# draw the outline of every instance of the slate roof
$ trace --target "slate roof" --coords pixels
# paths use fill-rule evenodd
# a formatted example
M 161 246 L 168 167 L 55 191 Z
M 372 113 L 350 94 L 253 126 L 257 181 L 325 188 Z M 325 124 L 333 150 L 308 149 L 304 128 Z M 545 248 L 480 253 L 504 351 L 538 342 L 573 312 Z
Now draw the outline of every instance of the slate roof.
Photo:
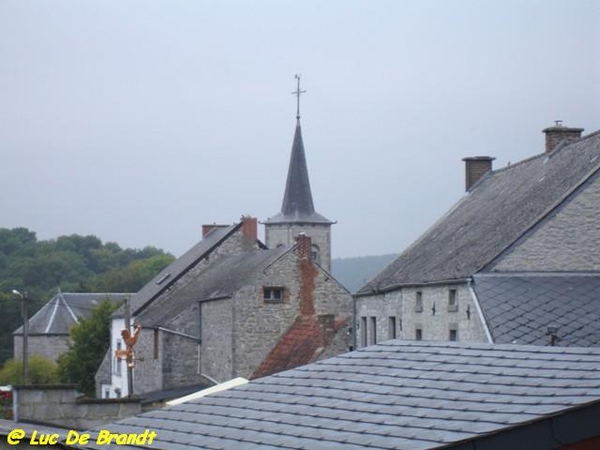
M 598 435 L 597 418 L 600 411 L 600 349 L 478 344 L 395 340 L 383 343 L 254 381 L 242 386 L 182 404 L 157 410 L 101 427 L 115 433 L 141 433 L 147 429 L 156 431 L 157 437 L 151 447 L 158 449 L 332 449 L 347 450 L 370 449 L 407 449 L 414 450 L 440 448 L 467 449 L 489 449 L 511 448 L 550 449 Z M 133 447 L 108 445 L 101 448 L 135 449 Z
M 81 318 L 88 318 L 91 314 L 92 308 L 106 299 L 110 300 L 112 304 L 116 305 L 122 301 L 127 297 L 135 298 L 135 294 L 125 293 L 58 293 L 29 319 L 29 335 L 68 335 L 72 326 L 78 323 Z M 18 335 L 22 335 L 22 325 L 13 334 Z
M 131 301 L 131 308 L 132 314 L 136 315 L 176 281 L 198 262 L 205 257 L 217 246 L 237 229 L 242 226 L 242 222 L 228 227 L 217 227 L 210 231 L 206 236 L 183 255 L 174 261 L 144 286 Z M 123 312 L 122 308 L 114 313 L 114 316 L 122 316 Z
M 177 296 L 170 298 L 166 304 L 152 304 L 136 317 L 136 321 L 147 327 L 159 326 L 174 317 L 194 302 L 221 298 L 229 296 L 253 279 L 269 265 L 291 249 L 280 248 L 276 249 L 261 249 L 249 251 L 243 253 L 225 256 L 213 262 L 179 292 Z
M 595 132 L 571 144 L 557 148 L 550 154 L 544 153 L 510 166 L 490 172 L 474 185 L 470 192 L 462 197 L 457 204 L 384 270 L 358 291 L 358 295 L 393 289 L 397 286 L 454 280 L 463 280 L 482 268 L 539 221 L 587 179 L 598 171 L 600 163 L 600 132 Z
M 322 223 L 329 224 L 334 223 L 315 211 L 313 203 L 307 166 L 301 130 L 300 122 L 298 118 L 296 126 L 290 160 L 285 191 L 282 205 L 281 212 L 271 218 L 267 219 L 266 224 L 273 223 Z
M 600 274 L 554 273 L 508 273 L 506 274 L 478 274 L 474 276 L 473 287 L 478 299 L 494 342 L 499 343 L 509 343 L 547 345 L 549 341 L 547 330 L 547 326 L 556 326 L 559 339 L 557 346 L 600 346 Z

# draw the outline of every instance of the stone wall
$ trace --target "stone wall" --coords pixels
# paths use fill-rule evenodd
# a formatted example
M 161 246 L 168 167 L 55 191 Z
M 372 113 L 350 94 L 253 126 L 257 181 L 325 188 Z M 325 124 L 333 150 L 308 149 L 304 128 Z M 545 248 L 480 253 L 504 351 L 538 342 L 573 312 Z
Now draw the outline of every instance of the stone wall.
M 28 354 L 32 356 L 36 354 L 52 360 L 52 361 L 56 361 L 60 355 L 68 350 L 69 343 L 70 341 L 68 335 L 29 335 L 28 340 Z M 13 354 L 15 359 L 22 359 L 22 354 L 23 350 L 22 343 L 22 335 L 13 335 Z
M 159 331 L 154 329 L 146 329 L 142 328 L 135 348 L 134 388 L 134 395 L 140 395 L 145 393 L 163 389 L 164 379 L 162 361 L 160 357 L 164 352 L 163 334 Z M 123 374 L 122 379 L 127 380 L 126 369 L 126 364 L 123 360 Z
M 79 430 L 84 430 L 99 426 L 141 413 L 141 404 L 139 399 L 118 399 L 102 400 L 78 398 L 75 389 L 69 385 L 27 385 L 27 386 L 13 386 L 13 407 L 15 420 L 36 423 L 44 423 Z
M 317 246 L 319 250 L 319 256 L 317 261 L 327 272 L 331 272 L 331 225 L 327 224 L 273 224 L 265 223 L 265 243 L 270 248 L 276 248 L 281 245 L 289 248 L 295 245 L 295 237 L 302 233 L 304 233 L 311 238 L 312 244 Z
M 201 373 L 210 377 L 220 382 L 226 381 L 235 377 L 233 369 L 233 338 L 232 334 L 233 326 L 233 317 L 232 300 L 228 298 L 224 299 L 203 302 L 200 306 L 201 310 L 202 323 L 201 360 Z
M 400 339 L 447 340 L 487 342 L 483 324 L 469 287 L 466 283 L 429 286 L 406 287 L 383 294 L 355 298 L 356 318 L 356 339 L 357 347 L 374 344 L 391 338 L 390 325 L 393 321 L 390 317 L 395 317 L 396 337 Z M 456 300 L 455 306 L 449 304 L 450 290 L 455 290 Z M 421 301 L 416 300 L 420 293 Z
M 600 178 L 597 174 L 589 180 L 569 199 L 540 224 L 535 227 L 506 251 L 490 266 L 485 270 L 503 271 L 600 271 L 600 252 L 597 251 L 600 246 L 600 228 L 598 224 L 598 218 L 600 214 Z

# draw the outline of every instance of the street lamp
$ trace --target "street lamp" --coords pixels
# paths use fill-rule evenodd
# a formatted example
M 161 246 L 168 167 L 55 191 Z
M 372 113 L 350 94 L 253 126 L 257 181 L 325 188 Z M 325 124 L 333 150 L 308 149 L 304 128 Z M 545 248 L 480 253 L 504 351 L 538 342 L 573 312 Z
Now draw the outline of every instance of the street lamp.
M 28 306 L 29 300 L 26 292 L 22 295 L 17 289 L 13 289 L 12 293 L 20 297 L 21 301 L 21 307 L 23 322 L 23 331 L 22 352 L 23 350 L 22 359 L 22 384 L 28 384 L 28 338 L 29 334 L 28 311 Z

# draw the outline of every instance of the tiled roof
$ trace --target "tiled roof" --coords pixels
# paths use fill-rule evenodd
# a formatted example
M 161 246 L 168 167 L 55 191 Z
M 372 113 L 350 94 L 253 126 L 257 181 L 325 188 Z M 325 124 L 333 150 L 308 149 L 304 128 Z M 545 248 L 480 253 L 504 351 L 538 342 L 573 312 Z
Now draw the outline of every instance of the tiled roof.
M 339 328 L 349 320 L 340 318 L 336 319 L 333 315 L 329 316 L 301 315 L 296 317 L 290 328 L 255 371 L 251 378 L 258 378 L 314 362 L 330 344 Z
M 243 253 L 225 256 L 215 261 L 200 273 L 187 285 L 180 290 L 176 296 L 172 296 L 167 303 L 151 304 L 137 316 L 136 321 L 140 323 L 145 327 L 160 326 L 181 312 L 194 302 L 204 300 L 222 298 L 230 295 L 246 284 L 246 283 L 289 249 L 281 248 L 266 250 L 262 249 L 247 251 Z
M 359 290 L 358 295 L 393 289 L 397 286 L 441 281 L 465 279 L 482 268 L 561 202 L 571 192 L 598 170 L 600 162 L 600 131 L 589 135 L 572 144 L 558 148 L 549 154 L 545 153 L 487 174 L 458 203 L 385 269 Z
M 143 287 L 131 301 L 131 310 L 132 314 L 137 315 L 141 309 L 145 307 L 168 288 L 200 260 L 205 257 L 217 246 L 232 233 L 240 227 L 243 223 L 239 223 L 228 227 L 216 227 L 206 236 L 183 255 L 177 259 L 164 269 Z M 115 316 L 122 315 L 123 311 L 121 309 L 115 312 Z
M 157 410 L 102 427 L 114 433 L 141 433 L 148 429 L 157 432 L 152 448 L 173 450 L 196 449 L 398 449 L 469 448 L 488 449 L 512 448 L 549 449 L 598 435 L 597 419 L 600 406 L 600 349 L 405 341 L 388 341 L 377 345 L 257 380 L 243 386 L 178 405 Z M 127 446 L 102 446 L 102 448 L 135 449 Z M 567 422 L 575 416 L 578 426 Z
M 495 343 L 509 343 L 545 345 L 550 341 L 547 334 L 548 326 L 556 326 L 559 339 L 556 345 L 565 346 L 600 346 L 600 274 L 513 273 L 511 274 L 479 274 L 474 276 L 473 286 Z
M 267 219 L 266 223 L 288 223 L 292 222 L 311 223 L 324 223 L 331 224 L 332 222 L 316 212 L 313 203 L 307 166 L 301 131 L 300 121 L 298 120 L 296 126 L 287 177 L 286 187 L 282 204 L 281 212 L 271 218 Z
M 73 325 L 78 323 L 81 318 L 88 318 L 91 314 L 93 308 L 104 300 L 107 299 L 116 305 L 122 301 L 126 297 L 136 298 L 134 294 L 126 293 L 58 293 L 35 314 L 29 320 L 29 335 L 69 335 L 70 329 Z M 22 326 L 13 333 L 18 335 L 22 334 Z

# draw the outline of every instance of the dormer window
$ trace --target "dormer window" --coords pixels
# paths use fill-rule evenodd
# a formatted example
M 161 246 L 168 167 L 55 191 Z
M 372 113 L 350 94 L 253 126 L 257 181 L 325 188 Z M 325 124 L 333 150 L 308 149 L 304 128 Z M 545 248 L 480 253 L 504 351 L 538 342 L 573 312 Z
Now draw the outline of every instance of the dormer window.
M 283 302 L 285 287 L 280 287 L 264 286 L 263 289 L 263 298 L 265 303 L 269 303 L 274 304 Z

